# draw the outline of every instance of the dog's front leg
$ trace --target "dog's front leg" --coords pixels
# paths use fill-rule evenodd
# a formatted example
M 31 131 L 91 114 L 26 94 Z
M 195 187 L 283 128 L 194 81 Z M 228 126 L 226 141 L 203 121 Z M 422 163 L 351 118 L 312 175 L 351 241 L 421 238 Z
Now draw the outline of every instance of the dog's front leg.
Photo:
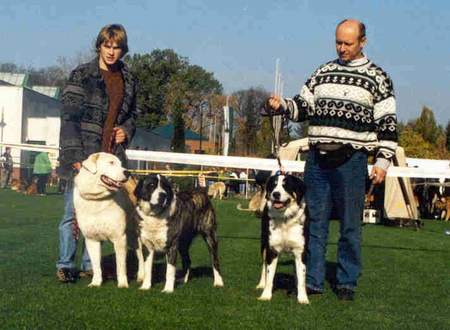
M 261 295 L 258 299 L 261 300 L 266 301 L 271 300 L 272 296 L 273 285 L 274 277 L 275 276 L 278 259 L 278 254 L 274 251 L 270 251 L 270 248 L 266 256 L 267 260 L 267 264 L 266 281 L 264 289 Z
M 260 280 L 257 286 L 256 285 L 256 289 L 264 289 L 266 285 L 267 267 L 266 258 L 265 253 L 266 255 L 266 251 L 265 248 L 262 252 L 262 268 Z
M 154 254 L 154 250 L 150 248 L 147 247 L 149 252 L 144 264 L 144 275 L 142 284 L 140 288 L 142 290 L 147 290 L 151 288 L 152 274 L 152 267 Z
M 145 270 L 144 261 L 142 242 L 140 238 L 138 238 L 137 241 L 136 255 L 138 260 L 138 267 L 137 278 L 137 282 L 143 282 L 145 274 Z
M 294 253 L 295 257 L 296 271 L 297 281 L 297 299 L 298 303 L 303 304 L 309 304 L 308 295 L 307 297 L 306 288 L 306 268 L 303 262 L 302 261 L 302 255 L 301 251 L 298 251 Z
M 126 268 L 127 246 L 126 234 L 113 241 L 114 248 L 116 256 L 116 269 L 118 285 L 119 288 L 128 288 L 128 282 Z
M 101 286 L 102 282 L 101 258 L 101 245 L 100 241 L 97 241 L 86 238 L 85 241 L 86 247 L 88 251 L 89 256 L 91 260 L 93 275 L 91 283 L 90 282 L 89 287 L 97 287 Z
M 174 291 L 175 281 L 176 269 L 176 265 L 177 251 L 176 246 L 173 246 L 169 248 L 169 249 L 166 256 L 167 263 L 166 274 L 166 279 L 165 286 L 162 292 L 168 293 L 172 293 Z

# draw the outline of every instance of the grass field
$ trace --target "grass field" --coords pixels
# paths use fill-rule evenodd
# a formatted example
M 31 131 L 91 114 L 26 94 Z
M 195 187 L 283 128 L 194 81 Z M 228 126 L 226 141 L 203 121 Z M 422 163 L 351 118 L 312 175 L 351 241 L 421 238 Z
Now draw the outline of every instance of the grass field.
M 295 287 L 294 267 L 291 257 L 285 256 L 280 259 L 275 293 L 271 302 L 257 302 L 258 292 L 255 288 L 260 272 L 259 243 L 259 221 L 252 214 L 237 211 L 233 200 L 214 203 L 218 214 L 221 264 L 225 288 L 213 288 L 210 264 L 206 247 L 200 238 L 192 246 L 193 276 L 187 285 L 179 284 L 172 295 L 162 294 L 164 265 L 162 258 L 158 260 L 156 282 L 150 291 L 140 291 L 136 282 L 131 280 L 129 289 L 117 289 L 115 281 L 106 281 L 101 288 L 87 288 L 88 280 L 84 279 L 74 284 L 59 284 L 55 278 L 55 262 L 58 250 L 58 224 L 62 211 L 62 195 L 52 195 L 44 197 L 24 196 L 11 191 L 0 190 L 0 328 L 5 329 L 66 329 L 102 328 L 117 329 L 350 329 L 450 329 L 450 237 L 443 234 L 450 226 L 440 222 L 426 221 L 423 229 L 417 232 L 408 228 L 396 228 L 370 225 L 363 227 L 363 255 L 364 267 L 355 302 L 339 302 L 327 284 L 325 295 L 311 297 L 310 305 L 298 305 L 294 296 L 288 293 Z M 338 223 L 332 221 L 328 249 L 328 268 L 332 274 L 336 254 Z M 104 244 L 104 255 L 111 254 L 111 244 Z

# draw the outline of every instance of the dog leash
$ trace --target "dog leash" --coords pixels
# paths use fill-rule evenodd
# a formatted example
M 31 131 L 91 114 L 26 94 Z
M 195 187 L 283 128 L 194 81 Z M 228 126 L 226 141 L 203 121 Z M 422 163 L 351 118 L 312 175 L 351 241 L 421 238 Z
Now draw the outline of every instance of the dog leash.
M 266 103 L 264 111 L 265 115 L 269 117 L 269 121 L 271 130 L 272 139 L 274 144 L 274 154 L 276 158 L 278 165 L 280 174 L 285 174 L 285 172 L 281 162 L 280 155 L 280 146 L 281 148 L 280 137 L 281 127 L 283 127 L 283 122 L 284 120 L 283 113 L 278 114 L 281 116 L 281 122 L 280 129 L 276 129 L 274 125 L 274 119 L 275 117 L 273 112 L 270 107 Z

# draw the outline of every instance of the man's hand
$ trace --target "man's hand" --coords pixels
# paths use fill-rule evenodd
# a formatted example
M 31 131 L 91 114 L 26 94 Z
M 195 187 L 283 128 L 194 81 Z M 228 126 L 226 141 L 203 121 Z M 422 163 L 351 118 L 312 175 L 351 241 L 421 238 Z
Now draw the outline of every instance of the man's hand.
M 386 175 L 386 171 L 378 167 L 374 166 L 373 165 L 371 173 L 369 177 L 372 181 L 373 184 L 381 184 L 384 180 Z
M 267 101 L 267 103 L 274 111 L 278 111 L 281 105 L 280 97 L 272 95 Z
M 81 169 L 81 163 L 79 162 L 74 163 L 72 164 L 72 168 L 78 171 Z
M 124 142 L 127 138 L 127 136 L 125 132 L 122 128 L 116 127 L 113 128 L 113 129 L 115 141 L 115 144 L 120 144 Z

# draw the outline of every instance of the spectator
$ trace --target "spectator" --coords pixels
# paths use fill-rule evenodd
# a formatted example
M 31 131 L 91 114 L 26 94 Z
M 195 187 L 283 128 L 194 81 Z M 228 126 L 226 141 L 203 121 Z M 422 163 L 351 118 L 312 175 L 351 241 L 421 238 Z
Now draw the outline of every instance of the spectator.
M 49 176 L 52 170 L 51 163 L 48 156 L 48 152 L 41 152 L 36 156 L 33 168 L 33 174 L 37 179 L 37 192 L 40 196 L 44 196 L 46 193 L 46 185 L 48 181 Z

